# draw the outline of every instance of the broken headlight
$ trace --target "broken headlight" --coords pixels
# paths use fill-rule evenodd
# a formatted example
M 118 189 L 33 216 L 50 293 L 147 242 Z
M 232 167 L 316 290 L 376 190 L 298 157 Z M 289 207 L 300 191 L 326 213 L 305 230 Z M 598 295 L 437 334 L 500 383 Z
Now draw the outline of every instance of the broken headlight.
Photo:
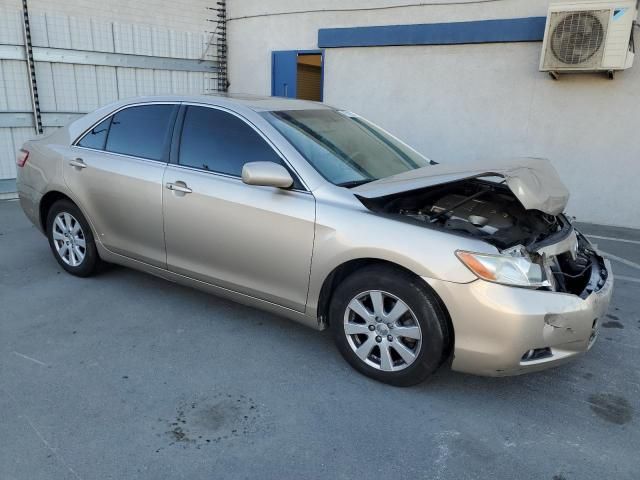
M 455 253 L 459 260 L 477 276 L 481 279 L 496 283 L 513 286 L 533 288 L 547 287 L 551 286 L 541 265 L 532 261 L 523 249 L 508 249 L 499 254 L 492 254 L 478 253 L 458 250 Z

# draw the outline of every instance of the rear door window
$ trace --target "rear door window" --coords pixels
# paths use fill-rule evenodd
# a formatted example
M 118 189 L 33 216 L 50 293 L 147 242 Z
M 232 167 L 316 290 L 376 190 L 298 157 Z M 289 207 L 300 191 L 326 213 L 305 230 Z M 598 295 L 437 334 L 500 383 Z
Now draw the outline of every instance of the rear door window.
M 268 161 L 283 164 L 282 160 L 272 147 L 246 122 L 234 115 L 217 109 L 211 108 L 190 106 L 186 109 L 180 145 L 178 160 L 179 164 L 192 167 L 240 177 L 244 163 L 259 161 Z
M 154 104 L 130 107 L 120 111 L 113 115 L 106 142 L 106 151 L 155 160 L 166 161 L 168 156 L 168 148 L 177 106 L 168 104 Z

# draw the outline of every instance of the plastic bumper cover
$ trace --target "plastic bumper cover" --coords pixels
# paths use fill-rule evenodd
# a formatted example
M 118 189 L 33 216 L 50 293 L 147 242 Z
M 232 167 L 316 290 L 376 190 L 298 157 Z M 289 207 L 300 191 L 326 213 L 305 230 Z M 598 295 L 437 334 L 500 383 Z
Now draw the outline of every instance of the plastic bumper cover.
M 495 376 L 515 375 L 543 369 L 560 364 L 590 349 L 595 340 L 600 323 L 607 310 L 613 292 L 613 277 L 609 262 L 605 260 L 604 264 L 608 273 L 604 285 L 585 298 L 571 294 L 511 287 L 479 280 L 464 284 L 424 278 L 443 300 L 450 314 L 455 333 L 454 356 L 452 366 L 453 370 L 482 375 Z M 524 354 L 536 349 L 544 349 L 545 354 L 530 360 L 523 360 Z

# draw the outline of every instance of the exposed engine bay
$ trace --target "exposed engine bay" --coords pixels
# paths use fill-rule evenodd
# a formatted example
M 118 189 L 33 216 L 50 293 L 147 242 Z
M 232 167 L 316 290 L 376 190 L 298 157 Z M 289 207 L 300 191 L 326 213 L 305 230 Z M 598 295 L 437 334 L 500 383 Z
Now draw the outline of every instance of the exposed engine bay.
M 439 228 L 479 238 L 495 246 L 501 253 L 517 257 L 522 256 L 540 265 L 546 273 L 549 289 L 585 296 L 602 286 L 606 277 L 606 270 L 588 240 L 574 230 L 569 220 L 563 215 L 550 215 L 537 210 L 526 210 L 505 183 L 476 179 L 469 179 L 460 181 L 392 195 L 385 197 L 361 200 L 369 209 L 384 214 L 401 215 L 405 220 L 419 222 L 431 228 Z

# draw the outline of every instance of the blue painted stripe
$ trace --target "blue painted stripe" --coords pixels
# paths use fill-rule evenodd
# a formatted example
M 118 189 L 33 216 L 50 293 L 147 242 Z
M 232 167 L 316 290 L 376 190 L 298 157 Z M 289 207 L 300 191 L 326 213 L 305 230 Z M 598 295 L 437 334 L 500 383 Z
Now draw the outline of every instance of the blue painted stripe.
M 318 33 L 318 48 L 324 48 L 381 46 L 436 45 L 511 42 L 524 42 L 543 41 L 546 17 L 528 17 L 523 18 L 424 24 L 357 27 L 320 29 Z

